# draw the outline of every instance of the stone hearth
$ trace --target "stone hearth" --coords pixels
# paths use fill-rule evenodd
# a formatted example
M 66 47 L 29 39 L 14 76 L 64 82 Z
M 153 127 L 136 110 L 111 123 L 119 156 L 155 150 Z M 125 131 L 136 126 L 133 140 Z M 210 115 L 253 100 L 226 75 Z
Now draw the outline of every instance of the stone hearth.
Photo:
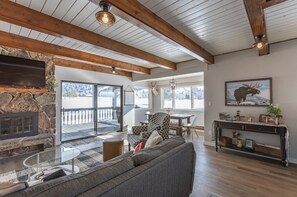
M 55 92 L 38 93 L 32 92 L 0 92 L 0 114 L 10 113 L 27 112 L 38 112 L 39 119 L 38 130 L 38 135 L 30 137 L 24 137 L 0 141 L 0 154 L 2 155 L 7 153 L 10 155 L 14 154 L 23 153 L 24 150 L 29 151 L 33 149 L 40 148 L 45 148 L 54 146 L 55 126 L 55 117 L 56 111 L 55 96 Z M 0 46 L 0 54 L 36 60 L 45 61 L 46 63 L 46 71 L 45 76 L 47 82 L 54 74 L 55 67 L 54 66 L 54 57 L 44 55 L 37 53 L 6 47 Z M 35 148 L 30 147 L 35 145 Z

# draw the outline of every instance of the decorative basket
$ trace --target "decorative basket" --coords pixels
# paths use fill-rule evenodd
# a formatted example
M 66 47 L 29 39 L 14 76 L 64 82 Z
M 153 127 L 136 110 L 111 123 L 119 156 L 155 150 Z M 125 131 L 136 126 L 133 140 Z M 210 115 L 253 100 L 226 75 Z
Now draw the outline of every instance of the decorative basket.
M 232 138 L 231 138 L 224 136 L 220 136 L 219 141 L 219 142 L 221 146 L 230 147 L 232 146 Z
M 281 157 L 281 151 L 279 147 L 277 147 L 261 144 L 256 144 L 255 147 L 255 151 L 261 153 L 277 157 Z

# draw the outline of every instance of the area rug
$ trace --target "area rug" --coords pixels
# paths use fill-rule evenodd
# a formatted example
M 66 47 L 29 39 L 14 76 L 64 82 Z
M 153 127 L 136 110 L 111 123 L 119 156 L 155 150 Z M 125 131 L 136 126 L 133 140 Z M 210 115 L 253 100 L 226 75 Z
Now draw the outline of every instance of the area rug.
M 211 192 L 209 192 L 207 196 L 208 197 L 223 197 L 221 196 Z
M 74 160 L 74 165 L 78 167 L 80 167 L 79 168 L 81 172 L 89 169 L 102 163 L 103 162 L 102 147 L 91 149 L 83 152 L 76 158 Z M 10 182 L 20 181 L 24 181 L 28 180 L 28 176 L 29 172 L 32 175 L 34 173 L 31 168 L 25 168 L 21 169 L 7 172 L 2 174 L 0 174 L 0 182 L 5 182 L 12 181 Z M 61 164 L 71 164 L 71 161 L 67 162 Z

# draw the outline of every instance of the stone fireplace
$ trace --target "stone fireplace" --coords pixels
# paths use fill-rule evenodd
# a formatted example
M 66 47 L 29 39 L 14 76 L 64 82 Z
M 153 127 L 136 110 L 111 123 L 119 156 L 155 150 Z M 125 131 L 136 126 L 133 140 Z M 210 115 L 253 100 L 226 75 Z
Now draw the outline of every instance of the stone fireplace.
M 55 92 L 42 92 L 34 91 L 34 89 L 27 89 L 24 91 L 20 87 L 18 91 L 0 91 L 0 156 L 21 154 L 32 150 L 41 149 L 54 146 L 55 132 L 55 117 L 56 111 Z M 0 46 L 0 54 L 7 55 L 36 60 L 45 61 L 46 68 L 45 78 L 47 82 L 54 74 L 54 57 L 22 50 Z M 14 133 L 19 133 L 16 135 L 12 134 Z

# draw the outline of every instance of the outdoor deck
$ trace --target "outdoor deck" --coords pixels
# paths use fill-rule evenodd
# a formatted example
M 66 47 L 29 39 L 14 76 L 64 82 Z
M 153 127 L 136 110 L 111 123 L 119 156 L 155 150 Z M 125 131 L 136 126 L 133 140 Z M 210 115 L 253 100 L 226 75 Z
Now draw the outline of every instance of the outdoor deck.
M 85 123 L 85 124 L 65 125 L 62 126 L 63 130 L 62 135 L 62 141 L 66 141 L 76 139 L 83 138 L 96 135 L 94 129 L 94 124 L 92 123 Z M 98 135 L 103 134 L 109 133 L 110 132 L 114 132 L 120 130 L 120 124 L 116 121 L 100 121 L 98 124 L 98 128 L 97 133 Z
M 95 114 L 94 108 L 88 108 L 62 109 L 63 114 L 62 115 L 62 141 L 66 141 L 76 139 L 103 134 L 111 132 L 119 131 L 121 126 L 118 120 L 122 117 L 120 117 L 119 107 L 102 107 L 97 109 Z M 97 128 L 97 135 L 94 128 L 94 120 L 98 119 Z

